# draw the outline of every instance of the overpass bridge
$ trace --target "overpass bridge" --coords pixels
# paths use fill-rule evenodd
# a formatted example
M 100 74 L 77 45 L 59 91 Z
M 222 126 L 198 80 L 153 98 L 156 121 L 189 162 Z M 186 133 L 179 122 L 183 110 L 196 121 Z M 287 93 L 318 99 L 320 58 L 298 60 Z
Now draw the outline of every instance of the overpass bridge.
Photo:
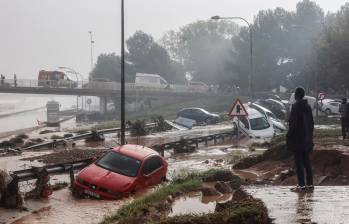
M 46 82 L 44 86 L 38 82 L 38 80 L 21 79 L 15 80 L 11 79 L 7 79 L 2 83 L 0 85 L 0 93 L 30 94 L 62 95 L 81 96 L 95 96 L 100 98 L 100 107 L 102 112 L 106 112 L 107 103 L 108 99 L 112 99 L 114 102 L 120 99 L 121 84 L 117 82 L 98 82 L 94 81 L 90 82 L 86 81 L 74 82 L 66 83 L 65 85 L 59 84 L 55 81 Z M 206 91 L 189 89 L 187 85 L 172 85 L 168 88 L 150 87 L 137 86 L 133 83 L 126 83 L 125 85 L 126 99 L 136 99 L 145 98 L 149 99 L 170 98 L 180 98 L 210 95 L 213 93 Z

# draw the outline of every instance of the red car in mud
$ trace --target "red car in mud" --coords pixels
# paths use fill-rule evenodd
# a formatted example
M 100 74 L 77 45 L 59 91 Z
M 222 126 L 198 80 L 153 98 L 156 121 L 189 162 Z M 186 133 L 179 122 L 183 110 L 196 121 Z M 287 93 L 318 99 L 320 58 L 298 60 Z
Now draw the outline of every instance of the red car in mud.
M 110 151 L 90 165 L 79 172 L 76 178 L 74 186 L 74 194 L 79 195 L 88 195 L 88 196 L 100 199 L 117 199 L 131 194 L 139 189 L 158 184 L 165 180 L 168 166 L 167 162 L 155 151 L 149 148 L 137 145 L 125 145 L 114 148 Z

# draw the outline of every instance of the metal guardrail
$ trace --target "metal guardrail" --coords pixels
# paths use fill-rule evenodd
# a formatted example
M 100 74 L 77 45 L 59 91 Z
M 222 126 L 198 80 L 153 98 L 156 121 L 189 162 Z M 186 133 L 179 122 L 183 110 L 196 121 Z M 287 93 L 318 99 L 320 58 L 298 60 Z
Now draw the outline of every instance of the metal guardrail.
M 39 173 L 44 172 L 48 175 L 60 174 L 62 173 L 71 172 L 72 170 L 81 169 L 87 166 L 93 162 L 95 158 L 89 158 L 87 159 L 81 160 L 73 162 L 64 163 L 52 165 L 50 165 L 42 167 L 35 167 L 28 169 L 16 171 L 14 171 L 10 173 L 13 178 L 18 182 L 21 182 L 39 178 Z
M 51 88 L 74 89 L 92 89 L 101 90 L 99 89 L 108 90 L 121 90 L 121 84 L 117 82 L 108 82 L 86 81 L 79 81 L 61 80 L 57 81 L 53 80 L 47 81 L 42 81 L 27 79 L 16 79 L 18 80 L 10 79 L 5 79 L 4 83 L 0 83 L 0 89 L 3 88 Z M 137 91 L 142 92 L 146 91 L 163 92 L 186 93 L 202 93 L 207 92 L 199 89 L 188 88 L 190 87 L 186 85 L 171 84 L 167 87 L 144 86 L 133 83 L 125 83 L 126 91 Z
M 60 164 L 50 165 L 42 167 L 35 167 L 28 169 L 16 171 L 11 172 L 11 176 L 18 182 L 26 181 L 40 178 L 39 173 L 44 172 L 48 175 L 59 174 L 64 173 L 71 172 L 76 169 L 81 169 L 87 166 L 93 162 L 96 158 L 90 158 L 86 159 L 73 162 L 64 163 Z M 228 137 L 232 138 L 237 135 L 236 129 L 232 131 L 220 133 L 215 134 L 206 136 L 193 138 L 189 139 L 184 139 L 174 142 L 166 143 L 157 145 L 153 145 L 152 148 L 158 152 L 163 155 L 165 150 L 173 149 L 177 147 L 187 146 L 190 145 L 195 145 L 197 149 L 200 143 L 205 143 L 206 146 L 209 141 L 214 141 L 215 144 L 219 139 L 223 140 Z M 120 129 L 117 128 L 115 129 L 106 129 L 104 133 L 111 133 Z M 154 124 L 149 124 L 150 126 Z M 87 136 L 88 134 L 84 135 Z

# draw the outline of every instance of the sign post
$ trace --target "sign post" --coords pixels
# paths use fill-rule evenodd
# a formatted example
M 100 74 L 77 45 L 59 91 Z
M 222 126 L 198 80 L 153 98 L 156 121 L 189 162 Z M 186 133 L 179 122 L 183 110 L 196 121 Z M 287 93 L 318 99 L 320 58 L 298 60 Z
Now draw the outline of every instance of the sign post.
M 240 117 L 247 117 L 248 115 L 248 114 L 245 108 L 242 103 L 238 98 L 234 103 L 228 114 L 231 118 L 237 117 L 237 147 L 239 147 L 240 131 Z

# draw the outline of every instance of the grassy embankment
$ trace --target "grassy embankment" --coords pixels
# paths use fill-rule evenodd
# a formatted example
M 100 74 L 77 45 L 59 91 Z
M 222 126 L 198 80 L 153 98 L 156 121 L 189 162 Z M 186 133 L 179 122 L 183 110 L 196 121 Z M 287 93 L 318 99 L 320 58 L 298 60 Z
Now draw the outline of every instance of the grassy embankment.
M 161 187 L 151 194 L 136 200 L 124 206 L 115 214 L 105 218 L 101 224 L 122 223 L 160 223 L 165 224 L 174 223 L 223 223 L 221 224 L 228 223 L 268 223 L 268 212 L 262 201 L 249 197 L 238 202 L 230 201 L 228 206 L 221 210 L 222 211 L 206 214 L 184 215 L 172 217 L 166 217 L 171 209 L 171 205 L 165 203 L 169 197 L 173 197 L 173 195 L 182 195 L 189 192 L 200 191 L 203 182 L 220 181 L 228 181 L 241 182 L 240 178 L 236 177 L 228 170 L 210 170 L 205 172 L 197 174 L 191 173 L 174 179 L 168 184 Z M 153 216 L 147 212 L 153 209 L 154 207 L 161 216 Z
M 281 135 L 273 138 L 270 143 L 266 142 L 261 144 L 254 144 L 250 147 L 265 147 L 269 149 L 261 155 L 253 156 L 243 159 L 238 163 L 233 168 L 239 169 L 243 169 L 248 168 L 258 163 L 265 161 L 276 161 L 288 159 L 292 156 L 291 152 L 287 150 L 286 143 L 286 135 Z M 349 140 L 341 140 L 341 129 L 315 129 L 314 134 L 314 142 L 315 146 L 314 151 L 319 147 L 324 147 L 336 145 L 342 145 L 349 146 Z
M 149 195 L 134 201 L 124 206 L 115 214 L 105 218 L 100 224 L 125 223 L 131 224 L 134 223 L 163 224 L 198 223 L 206 224 L 213 223 L 247 223 L 245 224 L 254 223 L 267 223 L 268 217 L 267 209 L 262 201 L 254 199 L 250 197 L 238 202 L 230 202 L 229 206 L 218 212 L 208 214 L 184 215 L 167 218 L 172 205 L 168 203 L 168 197 L 172 198 L 189 192 L 199 191 L 204 181 L 205 182 L 216 180 L 225 181 L 242 181 L 237 177 L 232 175 L 230 171 L 224 170 L 211 170 L 206 172 L 198 174 L 190 174 L 174 179 L 167 185 L 161 187 Z M 158 215 L 152 215 L 148 213 L 154 209 Z

